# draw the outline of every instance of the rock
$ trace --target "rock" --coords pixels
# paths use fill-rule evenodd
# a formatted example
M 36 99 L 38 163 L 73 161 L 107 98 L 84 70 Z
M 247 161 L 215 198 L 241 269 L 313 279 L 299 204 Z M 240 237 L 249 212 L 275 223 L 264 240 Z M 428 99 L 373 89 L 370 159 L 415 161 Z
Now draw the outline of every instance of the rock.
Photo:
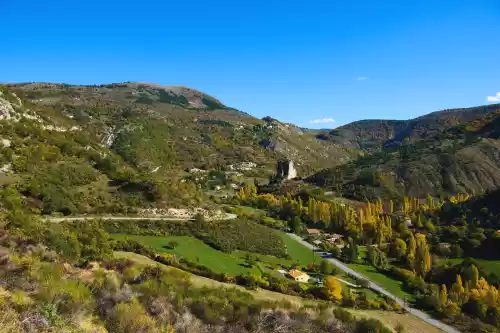
M 5 139 L 4 140 L 2 137 L 1 142 L 4 148 L 10 147 L 11 145 L 11 140 Z

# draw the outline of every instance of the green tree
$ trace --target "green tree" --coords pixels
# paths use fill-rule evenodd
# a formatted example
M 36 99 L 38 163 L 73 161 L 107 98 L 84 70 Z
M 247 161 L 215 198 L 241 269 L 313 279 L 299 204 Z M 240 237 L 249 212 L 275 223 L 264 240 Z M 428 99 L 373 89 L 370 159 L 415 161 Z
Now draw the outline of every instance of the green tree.
M 322 260 L 320 264 L 320 272 L 323 274 L 328 275 L 332 274 L 332 273 L 334 269 L 333 265 L 330 261 L 326 260 Z
M 205 217 L 203 216 L 204 215 L 199 213 L 195 215 L 194 221 L 194 225 L 197 230 L 202 230 L 205 228 L 206 222 Z
M 349 237 L 347 246 L 344 249 L 345 257 L 347 261 L 352 262 L 356 262 L 358 259 L 358 249 L 357 244 L 356 244 L 354 239 Z
M 399 260 L 400 260 L 406 255 L 407 251 L 407 245 L 404 241 L 404 240 L 399 238 L 395 238 L 391 244 L 390 251 L 391 256 Z
M 292 231 L 292 232 L 296 233 L 300 233 L 300 232 L 302 228 L 302 221 L 300 217 L 299 216 L 295 216 L 289 223 L 289 226 Z

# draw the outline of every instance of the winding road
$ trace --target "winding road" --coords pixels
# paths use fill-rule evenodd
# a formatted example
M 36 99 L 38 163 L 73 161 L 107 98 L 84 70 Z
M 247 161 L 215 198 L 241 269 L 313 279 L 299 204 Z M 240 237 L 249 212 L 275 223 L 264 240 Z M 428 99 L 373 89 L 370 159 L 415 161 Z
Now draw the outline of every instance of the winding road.
M 66 221 L 75 221 L 94 220 L 98 219 L 105 220 L 128 220 L 132 221 L 147 220 L 152 220 L 175 221 L 179 221 L 194 220 L 194 218 L 182 218 L 166 216 L 150 216 L 152 217 L 144 216 L 139 217 L 135 216 L 92 216 L 68 216 L 66 217 L 45 217 L 44 220 L 56 223 Z M 236 214 L 226 213 L 224 217 L 218 218 L 216 220 L 229 220 L 234 219 L 238 216 Z
M 330 261 L 340 269 L 347 273 L 352 275 L 358 278 L 363 279 L 368 281 L 368 287 L 373 290 L 385 295 L 391 298 L 409 313 L 438 328 L 448 333 L 462 333 L 454 328 L 440 321 L 433 318 L 428 314 L 417 309 L 413 308 L 409 306 L 402 300 L 378 285 L 374 283 L 364 276 L 356 271 L 350 268 L 342 262 L 334 258 L 324 258 Z M 288 235 L 310 249 L 314 250 L 315 247 L 311 244 L 302 239 L 301 237 L 295 234 L 288 233 Z

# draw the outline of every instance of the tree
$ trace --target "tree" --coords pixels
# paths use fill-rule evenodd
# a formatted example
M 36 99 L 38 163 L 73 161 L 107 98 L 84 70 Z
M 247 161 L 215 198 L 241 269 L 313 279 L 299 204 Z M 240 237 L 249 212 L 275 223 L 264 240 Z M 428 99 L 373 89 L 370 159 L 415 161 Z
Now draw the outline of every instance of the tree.
M 451 317 L 459 315 L 461 312 L 461 310 L 459 306 L 455 302 L 449 301 L 447 305 L 443 308 L 443 314 L 448 317 Z
M 440 307 L 443 309 L 446 305 L 448 302 L 448 296 L 447 289 L 445 284 L 442 284 L 440 291 L 439 297 Z
M 479 272 L 476 266 L 472 264 L 470 268 L 471 272 L 471 278 L 469 287 L 472 289 L 476 289 L 478 288 L 479 276 Z
M 471 298 L 468 302 L 463 305 L 463 311 L 473 317 L 477 318 L 484 319 L 486 315 L 487 307 L 485 303 L 480 299 Z
M 452 244 L 450 247 L 450 256 L 453 258 L 461 258 L 463 255 L 463 251 L 461 247 L 457 244 Z
M 403 258 L 405 255 L 407 251 L 407 245 L 404 241 L 403 239 L 397 238 L 396 237 L 391 244 L 390 251 L 391 256 L 399 260 Z
M 201 214 L 199 213 L 195 215 L 194 224 L 197 230 L 203 230 L 205 226 L 206 222 L 205 217 Z
M 331 274 L 334 269 L 333 265 L 330 261 L 326 260 L 322 260 L 320 264 L 320 272 L 323 274 L 327 275 Z
M 421 234 L 417 234 L 416 241 L 417 246 L 415 254 L 414 268 L 418 275 L 423 277 L 430 271 L 431 267 L 431 259 L 429 247 L 426 241 L 425 236 Z
M 295 216 L 289 223 L 289 226 L 293 233 L 299 233 L 302 228 L 302 221 L 300 217 L 299 216 Z
M 344 252 L 346 256 L 346 260 L 352 262 L 356 262 L 358 259 L 358 249 L 354 239 L 350 238 L 349 237 L 347 247 L 344 248 Z
M 379 262 L 379 253 L 375 247 L 374 246 L 370 246 L 368 247 L 367 256 L 368 260 L 372 266 L 377 267 Z
M 407 243 L 407 248 L 406 257 L 409 265 L 412 266 L 415 259 L 416 251 L 416 242 L 413 233 L 410 233 L 409 236 Z
M 460 275 L 456 275 L 456 282 L 452 285 L 451 294 L 452 299 L 459 304 L 463 304 L 463 298 L 465 293 L 465 289 L 463 285 L 462 279 Z
M 340 283 L 335 277 L 331 276 L 330 276 L 326 278 L 324 286 L 324 292 L 328 299 L 333 300 L 339 302 L 342 300 L 342 287 Z
M 170 249 L 174 249 L 180 244 L 176 241 L 170 241 L 167 243 L 167 247 Z

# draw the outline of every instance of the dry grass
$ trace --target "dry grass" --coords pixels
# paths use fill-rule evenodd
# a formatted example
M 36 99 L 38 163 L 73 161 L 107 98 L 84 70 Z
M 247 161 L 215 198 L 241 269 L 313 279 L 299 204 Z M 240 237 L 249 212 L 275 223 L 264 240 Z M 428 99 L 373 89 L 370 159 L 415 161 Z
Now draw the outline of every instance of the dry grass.
M 408 313 L 403 314 L 399 313 L 386 311 L 376 310 L 350 310 L 354 315 L 377 319 L 390 328 L 395 329 L 398 324 L 402 324 L 405 329 L 405 333 L 444 333 L 441 329 L 435 327 Z

